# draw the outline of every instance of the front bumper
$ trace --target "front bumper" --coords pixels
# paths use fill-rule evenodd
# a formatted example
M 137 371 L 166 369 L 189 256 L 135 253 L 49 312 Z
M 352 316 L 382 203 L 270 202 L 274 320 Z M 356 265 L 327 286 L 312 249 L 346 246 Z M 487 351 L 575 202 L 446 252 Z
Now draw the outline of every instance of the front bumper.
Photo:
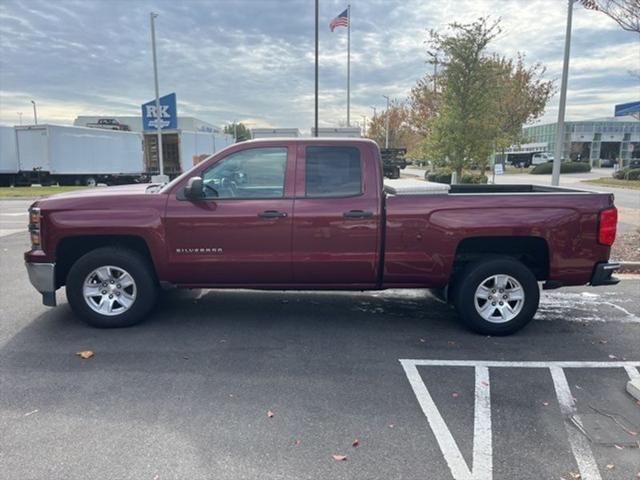
M 616 270 L 620 268 L 620 264 L 604 262 L 596 264 L 590 283 L 591 286 L 614 285 L 620 282 L 620 280 L 612 275 Z
M 31 284 L 42 294 L 42 300 L 44 305 L 49 306 L 56 306 L 56 298 L 55 293 L 56 289 L 55 282 L 55 263 L 38 263 L 26 262 L 25 264 Z

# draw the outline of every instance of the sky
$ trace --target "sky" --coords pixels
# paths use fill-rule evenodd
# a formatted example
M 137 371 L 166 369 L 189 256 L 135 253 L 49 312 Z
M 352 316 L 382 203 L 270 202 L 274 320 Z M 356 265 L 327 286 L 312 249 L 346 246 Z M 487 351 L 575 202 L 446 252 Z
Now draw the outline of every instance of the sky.
M 314 121 L 314 0 L 248 0 L 244 1 L 176 0 L 1 0 L 0 5 L 0 124 L 18 124 L 21 111 L 24 124 L 33 120 L 31 100 L 37 101 L 39 123 L 71 124 L 77 115 L 140 115 L 140 105 L 154 97 L 149 12 L 158 12 L 156 27 L 160 93 L 177 92 L 179 115 L 196 117 L 220 126 L 237 119 L 253 127 L 296 127 L 307 131 Z M 384 109 L 384 95 L 400 99 L 406 98 L 415 82 L 434 68 L 426 63 L 428 30 L 444 30 L 450 22 L 470 22 L 483 15 L 501 19 L 503 32 L 490 46 L 490 51 L 511 57 L 524 52 L 527 63 L 542 62 L 547 68 L 546 78 L 560 82 L 567 6 L 564 0 L 352 0 L 351 57 L 351 124 Z M 628 71 L 640 71 L 640 36 L 623 30 L 604 14 L 586 10 L 575 5 L 566 118 L 574 120 L 611 116 L 616 103 L 640 100 L 640 80 Z M 346 7 L 346 0 L 320 0 L 320 126 L 337 126 L 346 123 L 346 28 L 330 31 L 328 23 Z M 542 122 L 556 121 L 558 94 L 549 103 Z

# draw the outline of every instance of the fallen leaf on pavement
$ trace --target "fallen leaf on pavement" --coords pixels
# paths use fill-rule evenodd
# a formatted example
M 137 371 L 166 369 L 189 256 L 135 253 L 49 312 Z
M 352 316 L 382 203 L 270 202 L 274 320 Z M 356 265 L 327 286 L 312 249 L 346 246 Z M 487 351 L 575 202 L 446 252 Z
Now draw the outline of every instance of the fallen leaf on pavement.
M 333 459 L 337 461 L 346 461 L 347 459 L 348 458 L 344 455 L 339 454 L 335 454 L 331 456 L 333 457 Z
M 423 343 L 427 342 L 426 341 L 424 338 L 420 338 L 420 342 Z
M 541 403 L 545 406 L 548 406 L 549 404 L 549 402 L 545 402 L 547 401 Z
M 606 340 L 602 339 L 598 342 L 602 344 L 606 344 L 609 342 Z
M 83 359 L 88 359 L 94 356 L 94 352 L 89 350 L 85 351 L 81 351 L 76 353 L 76 355 L 80 356 Z
M 615 468 L 615 465 L 613 464 L 607 464 L 606 467 L 607 469 L 611 470 Z
M 38 412 L 40 410 L 36 409 L 35 410 L 25 413 L 24 416 L 26 417 Z
M 394 428 L 394 424 L 389 424 L 389 426 L 388 424 L 389 428 Z
M 352 442 L 352 446 L 354 447 L 358 447 L 360 443 L 358 439 L 357 438 Z
M 579 480 L 582 478 L 580 473 L 573 472 L 569 472 L 569 474 L 572 479 Z
M 459 397 L 459 393 L 455 392 L 453 392 L 452 395 L 453 398 L 457 398 Z
M 267 411 L 267 415 L 269 418 L 273 418 L 274 417 L 274 413 L 270 410 Z
M 608 358 L 612 359 L 616 359 L 618 358 L 614 355 L 610 354 L 609 356 L 608 354 Z
M 625 448 L 619 445 L 615 444 L 614 444 L 614 447 L 619 450 L 623 450 Z
M 485 381 L 481 381 L 481 383 L 483 386 L 487 386 L 488 388 L 489 384 L 489 383 Z

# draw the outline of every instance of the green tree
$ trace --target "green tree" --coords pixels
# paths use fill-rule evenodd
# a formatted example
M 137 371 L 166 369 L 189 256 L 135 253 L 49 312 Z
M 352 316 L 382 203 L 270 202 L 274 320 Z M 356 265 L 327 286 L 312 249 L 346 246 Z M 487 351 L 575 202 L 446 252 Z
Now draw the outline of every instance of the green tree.
M 500 32 L 499 21 L 489 23 L 485 17 L 470 24 L 453 23 L 449 26 L 450 30 L 443 34 L 431 30 L 429 44 L 441 60 L 442 69 L 440 79 L 443 89 L 438 113 L 429 124 L 430 133 L 424 145 L 428 157 L 440 164 L 446 164 L 461 177 L 463 169 L 473 165 L 486 166 L 488 157 L 494 148 L 495 91 L 492 58 L 487 53 L 487 46 Z
M 229 124 L 224 127 L 224 133 L 234 136 L 236 142 L 239 142 L 251 139 L 251 135 L 250 131 L 243 123 L 239 122 L 238 123 L 232 122 L 234 123 Z

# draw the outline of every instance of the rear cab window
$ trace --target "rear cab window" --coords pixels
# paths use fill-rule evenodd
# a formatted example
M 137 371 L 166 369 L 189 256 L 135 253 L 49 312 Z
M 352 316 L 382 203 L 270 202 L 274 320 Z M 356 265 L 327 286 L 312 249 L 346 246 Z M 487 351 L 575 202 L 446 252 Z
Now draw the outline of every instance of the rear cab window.
M 363 172 L 360 150 L 355 147 L 329 146 L 308 146 L 305 153 L 305 184 L 306 198 L 341 197 L 357 196 L 363 194 L 362 170 Z

